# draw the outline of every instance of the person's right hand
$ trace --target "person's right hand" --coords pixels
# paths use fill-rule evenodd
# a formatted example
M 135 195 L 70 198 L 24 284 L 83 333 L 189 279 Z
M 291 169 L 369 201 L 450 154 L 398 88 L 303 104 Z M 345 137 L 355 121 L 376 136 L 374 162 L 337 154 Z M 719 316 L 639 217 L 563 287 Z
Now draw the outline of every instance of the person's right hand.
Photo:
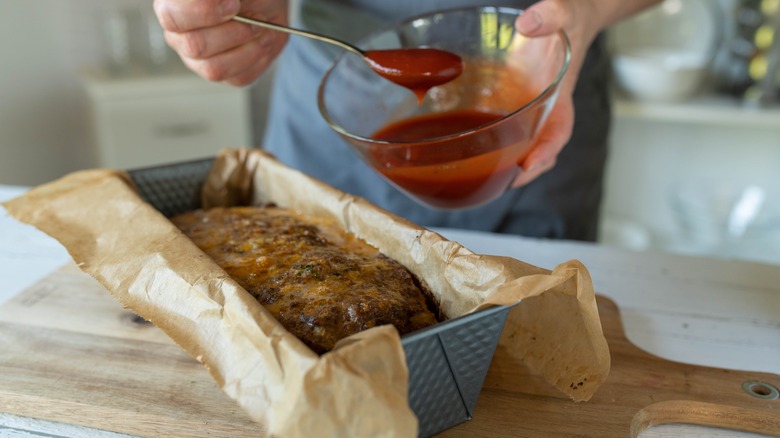
M 251 83 L 266 70 L 282 49 L 287 40 L 286 33 L 233 21 L 232 17 L 239 14 L 251 18 L 269 21 L 284 25 L 288 23 L 288 0 L 154 0 L 154 11 L 164 31 L 166 41 L 178 54 L 188 68 L 207 80 L 227 83 L 236 86 L 243 86 Z

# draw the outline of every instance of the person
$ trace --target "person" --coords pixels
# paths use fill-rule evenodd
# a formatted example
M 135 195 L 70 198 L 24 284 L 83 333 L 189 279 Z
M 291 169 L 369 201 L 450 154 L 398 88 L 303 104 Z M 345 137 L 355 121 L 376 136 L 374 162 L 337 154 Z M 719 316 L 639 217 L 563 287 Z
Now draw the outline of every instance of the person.
M 610 121 L 608 86 L 609 63 L 602 31 L 612 24 L 655 4 L 660 0 L 568 0 L 512 1 L 454 0 L 297 0 L 289 12 L 287 0 L 155 0 L 153 6 L 167 41 L 187 67 L 204 78 L 236 86 L 250 85 L 277 60 L 266 131 L 261 146 L 286 164 L 348 192 L 353 193 L 425 227 L 450 227 L 524 235 L 532 237 L 596 241 Z M 328 44 L 230 20 L 237 14 L 310 30 L 354 42 L 378 27 L 428 11 L 469 5 L 507 6 L 524 8 L 514 27 L 528 37 L 546 35 L 563 29 L 571 40 L 572 58 L 558 100 L 540 134 L 539 141 L 525 161 L 512 189 L 487 205 L 463 210 L 446 211 L 427 208 L 404 196 L 359 159 L 328 126 L 317 110 L 316 93 L 320 78 L 336 56 Z

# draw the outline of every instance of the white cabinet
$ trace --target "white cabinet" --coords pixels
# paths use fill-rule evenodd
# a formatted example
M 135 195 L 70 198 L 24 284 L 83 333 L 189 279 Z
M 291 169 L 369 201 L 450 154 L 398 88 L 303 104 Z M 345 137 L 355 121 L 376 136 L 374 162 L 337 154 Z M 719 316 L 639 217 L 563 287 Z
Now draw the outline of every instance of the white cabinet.
M 606 230 L 602 228 L 602 240 L 623 238 L 624 242 L 603 242 L 630 245 L 639 241 L 645 249 L 661 250 L 780 262 L 780 244 L 774 243 L 775 249 L 765 247 L 780 239 L 780 216 L 773 216 L 772 230 L 765 233 L 763 239 L 748 249 L 746 241 L 742 242 L 739 254 L 724 247 L 701 247 L 693 236 L 681 226 L 679 208 L 675 209 L 673 199 L 688 185 L 702 180 L 711 185 L 753 183 L 771 188 L 780 188 L 780 107 L 752 108 L 728 97 L 700 96 L 683 102 L 655 103 L 616 99 L 602 217 Z M 777 211 L 780 205 L 777 191 L 769 191 L 763 206 Z M 694 224 L 703 232 L 708 223 Z
M 117 78 L 94 72 L 83 75 L 90 102 L 92 129 L 99 166 L 127 169 L 213 156 L 223 147 L 251 147 L 251 122 L 249 90 L 209 82 L 190 73 L 182 73 L 163 75 L 147 75 Z

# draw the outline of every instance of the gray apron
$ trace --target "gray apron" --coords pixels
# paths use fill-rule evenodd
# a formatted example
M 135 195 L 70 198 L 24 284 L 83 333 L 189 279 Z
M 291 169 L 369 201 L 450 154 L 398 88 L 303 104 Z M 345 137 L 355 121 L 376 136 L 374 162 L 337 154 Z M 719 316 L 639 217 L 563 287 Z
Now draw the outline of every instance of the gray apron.
M 342 190 L 362 197 L 394 213 L 425 227 L 448 227 L 516 234 L 534 237 L 592 241 L 596 239 L 610 116 L 607 86 L 608 61 L 600 37 L 590 49 L 575 92 L 575 124 L 571 141 L 560 154 L 556 167 L 525 187 L 511 190 L 488 204 L 468 210 L 446 211 L 427 208 L 408 198 L 384 180 L 358 157 L 327 125 L 317 109 L 316 94 L 320 78 L 341 50 L 317 41 L 292 35 L 278 62 L 272 93 L 265 136 L 261 145 L 283 162 Z M 354 42 L 371 32 L 392 22 L 432 10 L 472 5 L 525 7 L 530 1 L 483 2 L 472 0 L 427 1 L 405 0 L 397 1 L 375 0 L 301 0 L 300 9 L 293 12 L 293 25 L 335 36 Z

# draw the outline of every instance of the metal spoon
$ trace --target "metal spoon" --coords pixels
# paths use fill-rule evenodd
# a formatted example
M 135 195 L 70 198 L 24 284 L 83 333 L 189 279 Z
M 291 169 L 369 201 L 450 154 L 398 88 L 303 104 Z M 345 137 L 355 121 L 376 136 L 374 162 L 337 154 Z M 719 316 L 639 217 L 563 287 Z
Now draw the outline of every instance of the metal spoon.
M 268 28 L 279 31 L 315 39 L 336 45 L 365 58 L 365 53 L 360 49 L 353 45 L 341 40 L 316 33 L 302 30 L 265 21 L 252 19 L 241 16 L 234 16 L 233 19 L 240 22 L 252 25 Z
M 447 51 L 431 48 L 410 48 L 364 51 L 353 45 L 341 40 L 316 33 L 302 30 L 265 21 L 252 19 L 236 15 L 233 19 L 240 22 L 306 37 L 333 44 L 349 51 L 363 58 L 374 71 L 383 77 L 415 92 L 420 102 L 430 88 L 450 81 L 461 75 L 463 68 L 463 62 L 459 56 Z

